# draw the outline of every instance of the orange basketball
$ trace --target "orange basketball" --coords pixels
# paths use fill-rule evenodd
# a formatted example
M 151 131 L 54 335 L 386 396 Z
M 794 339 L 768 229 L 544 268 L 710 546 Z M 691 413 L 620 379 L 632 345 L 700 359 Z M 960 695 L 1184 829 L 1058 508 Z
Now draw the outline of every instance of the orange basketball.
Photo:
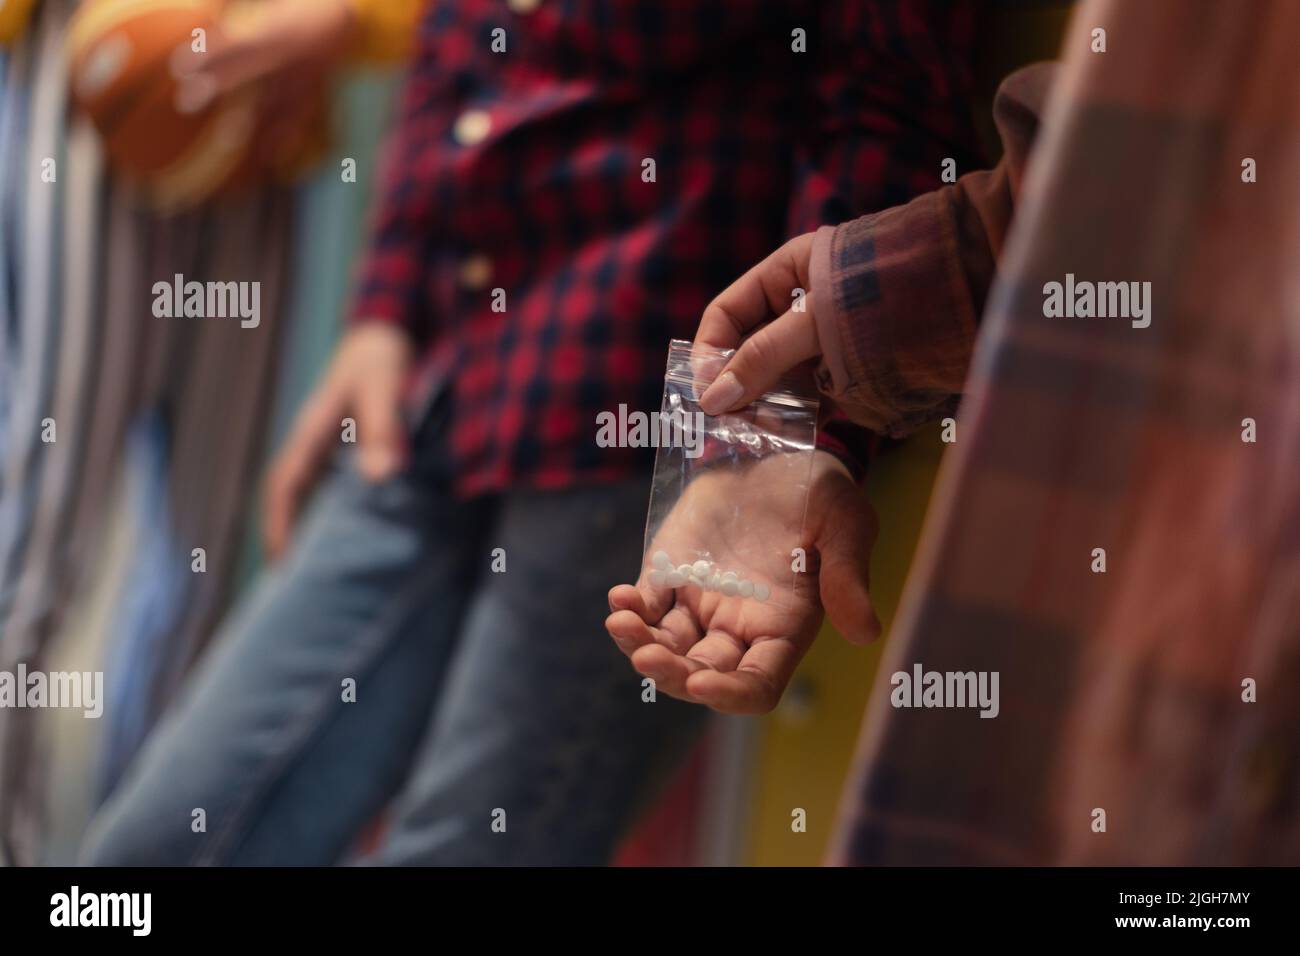
M 223 4 L 220 0 L 85 0 L 69 25 L 67 44 L 71 69 L 70 90 L 74 103 L 91 119 L 103 138 L 108 159 L 115 170 L 138 180 L 159 206 L 178 207 L 193 205 L 214 194 L 228 183 L 247 155 L 255 114 L 248 97 L 225 97 L 196 110 L 177 102 L 178 84 L 170 65 L 177 50 L 197 43 L 216 27 Z

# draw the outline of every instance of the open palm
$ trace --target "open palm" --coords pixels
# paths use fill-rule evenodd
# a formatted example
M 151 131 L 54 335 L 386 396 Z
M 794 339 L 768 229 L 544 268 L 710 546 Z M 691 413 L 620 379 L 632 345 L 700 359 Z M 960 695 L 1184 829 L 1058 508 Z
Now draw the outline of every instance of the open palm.
M 731 713 L 763 713 L 774 708 L 797 665 L 817 635 L 825 606 L 846 638 L 868 641 L 880 631 L 867 595 L 868 556 L 877 530 L 874 513 L 841 464 L 829 454 L 816 454 L 805 522 L 803 495 L 790 493 L 791 475 L 783 456 L 775 456 L 745 470 L 708 473 L 692 481 L 656 532 L 648 553 L 663 550 L 676 563 L 691 563 L 703 555 L 720 570 L 730 570 L 771 590 L 766 600 L 706 590 L 694 584 L 673 588 L 651 585 L 647 565 L 636 584 L 612 588 L 607 630 L 637 669 L 665 693 Z M 802 546 L 808 553 L 807 572 L 793 572 L 791 548 Z M 747 502 L 742 521 L 737 519 L 736 502 Z

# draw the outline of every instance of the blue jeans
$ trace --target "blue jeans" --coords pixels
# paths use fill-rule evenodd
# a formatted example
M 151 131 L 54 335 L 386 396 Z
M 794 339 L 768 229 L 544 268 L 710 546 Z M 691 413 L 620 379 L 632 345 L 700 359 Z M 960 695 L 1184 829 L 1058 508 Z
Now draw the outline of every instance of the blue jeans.
M 371 862 L 383 864 L 600 864 L 608 861 L 622 834 L 704 724 L 704 711 L 664 697 L 643 703 L 641 681 L 602 628 L 611 584 L 633 579 L 640 565 L 647 481 L 552 492 L 520 491 L 464 503 L 449 494 L 447 470 L 425 440 L 409 472 L 380 485 L 368 484 L 346 465 L 330 478 L 300 526 L 290 555 L 265 575 L 220 634 L 183 693 L 93 823 L 82 851 L 89 864 L 323 865 L 343 860 L 365 822 L 389 806 L 389 827 Z M 504 549 L 505 572 L 492 570 L 496 548 Z M 344 701 L 347 680 L 355 681 L 355 702 Z

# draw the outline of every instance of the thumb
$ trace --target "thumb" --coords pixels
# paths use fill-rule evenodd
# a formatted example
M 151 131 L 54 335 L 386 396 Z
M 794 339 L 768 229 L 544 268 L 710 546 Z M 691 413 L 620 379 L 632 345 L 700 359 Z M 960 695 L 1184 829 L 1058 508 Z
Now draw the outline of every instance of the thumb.
M 717 415 L 740 408 L 755 400 L 774 385 L 784 373 L 821 352 L 817 337 L 810 296 L 805 296 L 805 311 L 789 311 L 756 331 L 744 341 L 719 375 L 700 397 L 700 407 L 706 414 Z
M 402 388 L 404 377 L 397 368 L 383 367 L 361 377 L 357 382 L 354 403 L 357 421 L 358 468 L 363 477 L 372 482 L 381 482 L 395 475 L 405 465 L 408 452 L 406 431 L 402 416 Z
M 882 627 L 871 600 L 869 590 L 870 555 L 878 532 L 878 521 L 865 497 L 848 476 L 837 476 L 833 489 L 820 496 L 813 515 L 814 544 L 820 557 L 819 585 L 822 603 L 833 625 L 852 644 L 867 644 L 881 635 Z
M 332 382 L 327 380 L 303 408 L 284 446 L 276 456 L 268 474 L 264 491 L 263 536 L 268 556 L 273 560 L 278 558 L 287 548 L 297 516 L 303 501 L 333 446 L 344 405 L 342 395 Z

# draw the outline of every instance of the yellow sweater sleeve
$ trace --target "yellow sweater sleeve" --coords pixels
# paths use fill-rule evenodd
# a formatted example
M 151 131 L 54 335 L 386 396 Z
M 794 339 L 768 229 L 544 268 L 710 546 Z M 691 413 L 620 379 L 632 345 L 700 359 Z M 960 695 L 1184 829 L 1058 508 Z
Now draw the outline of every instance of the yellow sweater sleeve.
M 411 51 L 419 17 L 423 9 L 425 0 L 349 0 L 360 25 L 359 35 L 353 50 L 353 59 L 361 62 L 392 63 L 404 59 Z
M 36 0 L 0 0 L 0 45 L 10 44 L 20 36 L 26 26 Z

